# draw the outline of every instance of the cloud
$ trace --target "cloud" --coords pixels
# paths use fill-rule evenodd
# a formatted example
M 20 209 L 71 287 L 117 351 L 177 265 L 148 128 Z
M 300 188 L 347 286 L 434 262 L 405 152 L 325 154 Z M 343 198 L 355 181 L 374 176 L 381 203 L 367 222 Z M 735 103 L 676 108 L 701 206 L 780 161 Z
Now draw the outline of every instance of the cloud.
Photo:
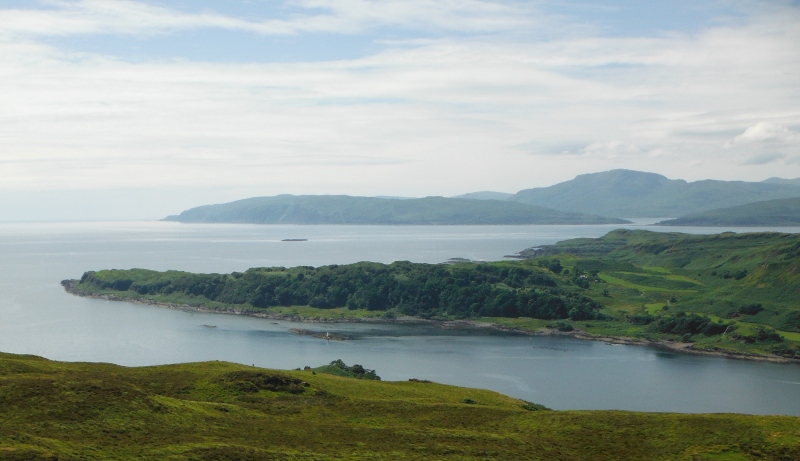
M 391 25 L 414 29 L 421 28 L 433 28 L 441 30 L 482 32 L 506 30 L 533 25 L 529 7 L 525 8 L 523 3 L 486 1 L 480 0 L 384 0 L 380 1 L 362 0 L 299 0 L 296 4 L 310 10 L 315 9 L 329 12 L 314 18 L 320 22 L 335 18 L 344 23 L 350 23 L 361 29 L 373 28 L 382 25 Z
M 588 145 L 582 149 L 583 153 L 587 155 L 598 156 L 608 158 L 613 158 L 623 156 L 636 155 L 642 152 L 638 146 L 632 143 L 620 141 L 599 141 Z
M 156 34 L 183 30 L 204 28 L 234 30 L 265 35 L 285 35 L 312 32 L 352 34 L 389 26 L 416 29 L 481 32 L 506 30 L 532 25 L 531 15 L 514 5 L 480 0 L 384 0 L 380 1 L 358 0 L 297 0 L 288 2 L 286 6 L 290 13 L 266 18 L 246 19 L 211 11 L 197 13 L 181 11 L 131 0 L 51 0 L 45 3 L 48 8 L 32 9 L 0 9 L 0 35 L 57 36 L 96 34 Z M 282 12 L 282 8 L 272 7 L 266 11 Z
M 727 144 L 729 146 L 756 143 L 772 142 L 787 143 L 800 141 L 800 133 L 795 132 L 785 127 L 775 123 L 767 121 L 762 121 L 748 128 L 741 134 L 736 136 L 732 141 Z
M 510 146 L 511 148 L 520 150 L 533 155 L 551 155 L 555 156 L 574 155 L 583 155 L 583 149 L 587 146 L 587 142 L 565 141 L 554 142 L 550 143 L 536 140 L 533 140 Z
M 159 33 L 176 29 L 204 27 L 233 28 L 247 28 L 255 25 L 248 22 L 216 14 L 186 14 L 170 9 L 127 0 L 80 0 L 76 1 L 54 0 L 45 4 L 49 8 L 33 9 L 5 9 L 0 11 L 0 35 L 55 36 L 90 34 L 111 34 Z
M 775 152 L 770 153 L 765 153 L 754 155 L 742 161 L 740 165 L 764 165 L 778 161 L 786 158 L 786 154 Z
M 263 192 L 350 191 L 357 187 L 388 195 L 451 195 L 472 189 L 516 190 L 571 178 L 574 174 L 619 167 L 656 171 L 671 177 L 739 179 L 752 172 L 724 147 L 727 140 L 740 149 L 774 175 L 800 176 L 798 165 L 764 160 L 779 150 L 772 143 L 796 138 L 790 127 L 800 126 L 797 47 L 800 38 L 798 9 L 751 17 L 743 24 L 714 26 L 695 33 L 618 38 L 584 32 L 542 41 L 482 32 L 512 30 L 524 21 L 540 21 L 533 10 L 520 13 L 523 3 L 508 3 L 411 0 L 407 2 L 297 1 L 284 17 L 245 19 L 208 12 L 182 12 L 133 1 L 52 1 L 48 10 L 0 10 L 0 188 L 90 187 L 241 184 L 274 188 Z M 481 33 L 377 43 L 374 53 L 359 58 L 317 62 L 257 63 L 210 63 L 176 59 L 129 62 L 117 57 L 64 51 L 47 34 L 148 34 L 195 28 L 222 28 L 280 34 L 333 30 L 348 32 L 395 26 Z

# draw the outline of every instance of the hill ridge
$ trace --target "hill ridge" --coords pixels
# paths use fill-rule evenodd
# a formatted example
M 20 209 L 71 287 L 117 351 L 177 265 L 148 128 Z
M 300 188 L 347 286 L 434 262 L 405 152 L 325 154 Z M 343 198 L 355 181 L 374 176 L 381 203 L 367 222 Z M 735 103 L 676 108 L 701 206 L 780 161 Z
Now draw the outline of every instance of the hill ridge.
M 691 182 L 669 179 L 660 174 L 623 169 L 579 175 L 572 179 L 548 187 L 525 189 L 512 196 L 509 200 L 533 205 L 544 206 L 563 211 L 596 213 L 601 215 L 619 218 L 681 216 L 765 200 L 800 197 L 800 185 L 793 183 L 726 181 L 708 179 Z
M 670 220 L 659 222 L 658 225 L 671 226 L 740 226 L 744 227 L 753 226 L 800 226 L 800 198 L 789 198 L 755 202 L 727 208 L 712 210 L 703 213 L 693 214 Z
M 167 221 L 217 223 L 292 224 L 361 224 L 384 225 L 407 224 L 424 225 L 495 224 L 620 224 L 628 221 L 612 218 L 606 218 L 592 214 L 559 211 L 543 207 L 507 201 L 432 197 L 402 200 L 342 195 L 298 195 L 282 194 L 268 197 L 253 197 L 232 202 L 196 207 L 163 219 Z

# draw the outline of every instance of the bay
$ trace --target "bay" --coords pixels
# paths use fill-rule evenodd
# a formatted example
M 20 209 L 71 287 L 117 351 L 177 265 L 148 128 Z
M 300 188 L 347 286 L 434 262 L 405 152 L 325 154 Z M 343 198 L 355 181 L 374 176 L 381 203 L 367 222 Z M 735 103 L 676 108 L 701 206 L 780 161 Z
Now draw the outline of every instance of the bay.
M 365 260 L 389 263 L 396 260 L 436 263 L 455 257 L 477 260 L 497 260 L 523 249 L 576 237 L 598 237 L 619 226 L 301 226 L 215 225 L 150 222 L 111 222 L 103 223 L 0 223 L 0 351 L 40 355 L 55 360 L 108 362 L 132 366 L 211 360 L 222 360 L 281 369 L 320 365 L 338 359 L 376 369 L 385 380 L 425 379 L 464 386 L 487 388 L 558 409 L 619 409 L 645 411 L 720 412 L 800 415 L 800 366 L 686 355 L 642 347 L 613 345 L 569 338 L 515 335 L 483 330 L 444 330 L 428 325 L 344 324 L 332 325 L 302 324 L 228 315 L 208 314 L 75 297 L 64 292 L 59 280 L 79 277 L 86 270 L 135 267 L 224 273 L 252 267 L 343 264 Z M 800 233 L 800 228 L 759 229 L 657 228 L 640 221 L 625 227 L 696 233 L 766 230 Z M 343 333 L 358 339 L 345 342 L 329 342 L 288 332 L 290 327 Z M 288 238 L 308 241 L 285 242 Z

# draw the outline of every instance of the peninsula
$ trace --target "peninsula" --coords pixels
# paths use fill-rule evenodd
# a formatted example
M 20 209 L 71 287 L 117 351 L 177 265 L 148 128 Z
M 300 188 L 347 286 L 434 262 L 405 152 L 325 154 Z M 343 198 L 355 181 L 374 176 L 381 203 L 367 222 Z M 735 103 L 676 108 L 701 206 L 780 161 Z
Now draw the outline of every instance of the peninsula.
M 182 308 L 299 320 L 337 322 L 413 318 L 439 322 L 458 320 L 527 332 L 569 334 L 584 338 L 668 347 L 688 352 L 761 359 L 795 361 L 800 359 L 800 311 L 796 304 L 800 283 L 800 235 L 773 233 L 698 235 L 617 230 L 597 239 L 576 239 L 520 252 L 522 260 L 484 263 L 419 264 L 399 261 L 389 265 L 365 262 L 348 265 L 257 268 L 230 274 L 195 274 L 175 271 L 159 272 L 141 269 L 89 271 L 79 279 L 61 282 L 72 294 Z

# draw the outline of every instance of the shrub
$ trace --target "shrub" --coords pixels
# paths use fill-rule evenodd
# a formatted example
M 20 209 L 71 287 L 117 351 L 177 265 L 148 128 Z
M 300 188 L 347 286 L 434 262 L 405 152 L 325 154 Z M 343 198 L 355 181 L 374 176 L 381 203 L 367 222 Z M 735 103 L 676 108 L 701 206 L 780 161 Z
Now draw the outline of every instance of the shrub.
M 628 316 L 627 321 L 628 323 L 636 325 L 647 325 L 652 323 L 656 318 L 648 314 L 639 314 L 635 315 Z
M 529 402 L 526 401 L 522 406 L 525 410 L 532 411 L 552 411 L 552 409 L 540 404 Z
M 738 311 L 742 314 L 749 315 L 755 315 L 764 309 L 761 304 L 749 304 L 751 305 L 743 306 L 739 307 Z
M 712 336 L 724 333 L 730 325 L 725 323 L 715 323 L 706 317 L 695 314 L 687 315 L 682 312 L 672 317 L 659 318 L 658 321 L 653 323 L 655 330 L 659 332 L 677 335 L 681 335 L 690 334 L 690 335 L 703 334 L 707 336 Z

